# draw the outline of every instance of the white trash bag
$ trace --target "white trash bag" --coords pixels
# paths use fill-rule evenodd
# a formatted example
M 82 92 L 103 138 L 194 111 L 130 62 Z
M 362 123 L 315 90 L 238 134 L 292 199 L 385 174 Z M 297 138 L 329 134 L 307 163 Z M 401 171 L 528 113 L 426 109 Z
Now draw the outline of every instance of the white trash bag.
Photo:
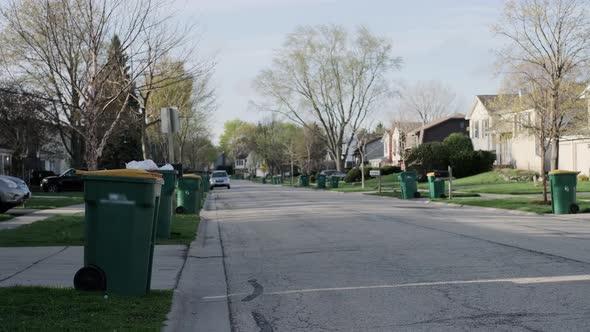
M 135 160 L 128 163 L 126 163 L 126 168 L 129 169 L 135 169 L 152 171 L 153 170 L 158 170 L 158 166 L 151 160 L 150 159 L 146 160 L 140 161 L 135 161 Z
M 171 164 L 167 164 L 159 168 L 161 170 L 174 170 L 174 168 Z

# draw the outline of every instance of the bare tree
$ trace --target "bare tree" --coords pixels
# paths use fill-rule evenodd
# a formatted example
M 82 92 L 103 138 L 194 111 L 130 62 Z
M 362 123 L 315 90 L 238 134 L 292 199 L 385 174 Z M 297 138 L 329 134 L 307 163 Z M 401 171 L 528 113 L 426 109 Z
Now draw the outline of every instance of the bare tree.
M 506 3 L 501 20 L 492 29 L 508 41 L 505 48 L 498 52 L 499 68 L 512 78 L 516 77 L 526 85 L 533 86 L 534 95 L 543 99 L 542 105 L 548 110 L 539 110 L 538 115 L 545 118 L 538 120 L 549 128 L 548 139 L 552 142 L 551 157 L 551 169 L 557 169 L 559 158 L 559 142 L 562 135 L 571 128 L 571 114 L 578 112 L 580 108 L 579 98 L 585 87 L 587 80 L 588 65 L 590 61 L 590 29 L 589 2 L 585 0 L 511 0 Z M 536 101 L 533 106 L 540 107 Z
M 165 56 L 181 41 L 184 36 L 168 35 L 163 45 L 150 53 L 145 33 L 155 27 L 165 24 L 171 18 L 158 16 L 167 2 L 158 0 L 132 0 L 128 1 L 106 0 L 45 0 L 41 1 L 9 0 L 0 13 L 5 22 L 3 32 L 3 61 L 15 76 L 23 77 L 28 86 L 35 88 L 35 94 L 52 102 L 53 108 L 49 114 L 55 122 L 84 139 L 84 159 L 89 169 L 95 169 L 105 146 L 129 100 L 133 95 L 136 85 L 152 65 Z M 122 49 L 128 57 L 130 65 L 126 80 L 120 81 L 116 89 L 108 79 L 114 67 L 109 64 L 105 46 L 114 35 L 119 36 Z M 121 107 L 116 111 L 112 121 L 105 124 L 103 116 L 112 105 L 122 100 Z M 108 94 L 104 88 L 108 84 Z M 141 83 L 137 88 L 142 89 Z
M 425 124 L 444 116 L 456 113 L 461 109 L 462 105 L 456 94 L 451 87 L 439 81 L 420 81 L 412 85 L 407 87 L 402 90 L 401 95 L 400 111 L 409 115 L 412 114 L 416 119 Z
M 288 35 L 282 48 L 276 54 L 272 67 L 261 72 L 255 82 L 255 86 L 260 93 L 267 97 L 273 106 L 270 110 L 282 114 L 291 120 L 304 126 L 314 122 L 319 123 L 324 130 L 328 151 L 339 171 L 343 170 L 345 160 L 353 140 L 353 133 L 361 126 L 376 104 L 390 92 L 385 75 L 392 69 L 401 67 L 401 58 L 391 56 L 391 43 L 386 39 L 373 35 L 366 28 L 360 27 L 353 35 L 340 26 L 318 26 L 316 27 L 300 27 L 294 32 Z

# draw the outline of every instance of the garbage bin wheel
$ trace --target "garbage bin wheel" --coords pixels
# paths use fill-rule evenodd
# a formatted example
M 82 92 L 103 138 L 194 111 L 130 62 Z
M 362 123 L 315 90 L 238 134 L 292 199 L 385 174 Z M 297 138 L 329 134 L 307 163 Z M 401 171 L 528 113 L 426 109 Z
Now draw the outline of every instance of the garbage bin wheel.
M 420 192 L 415 192 L 414 194 L 414 198 L 420 198 L 421 196 Z
M 176 213 L 181 214 L 185 213 L 185 208 L 181 206 L 179 206 L 175 209 Z
M 96 266 L 92 265 L 88 265 L 83 267 L 77 271 L 74 277 L 74 285 L 75 289 L 83 291 L 106 291 L 106 275 L 103 270 Z
M 580 209 L 579 205 L 578 205 L 574 203 L 575 204 L 571 204 L 569 209 L 572 214 L 576 214 L 578 213 Z

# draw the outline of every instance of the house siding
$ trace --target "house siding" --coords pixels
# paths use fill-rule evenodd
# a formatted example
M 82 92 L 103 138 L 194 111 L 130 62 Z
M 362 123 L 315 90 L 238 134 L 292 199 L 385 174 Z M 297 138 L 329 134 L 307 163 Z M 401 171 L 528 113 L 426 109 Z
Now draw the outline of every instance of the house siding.
M 424 137 L 421 143 L 437 142 L 441 142 L 452 133 L 460 133 L 466 135 L 468 135 L 467 127 L 469 126 L 469 121 L 465 119 L 450 119 L 431 128 L 424 130 Z

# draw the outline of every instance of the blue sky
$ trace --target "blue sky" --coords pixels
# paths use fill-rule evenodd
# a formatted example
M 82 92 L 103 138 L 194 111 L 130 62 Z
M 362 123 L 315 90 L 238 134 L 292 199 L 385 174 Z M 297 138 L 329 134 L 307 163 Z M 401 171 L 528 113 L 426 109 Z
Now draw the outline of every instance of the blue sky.
M 394 45 L 393 54 L 401 56 L 405 62 L 400 72 L 393 72 L 390 78 L 392 82 L 409 84 L 421 80 L 440 80 L 450 85 L 462 99 L 467 111 L 475 95 L 496 93 L 500 81 L 494 74 L 495 57 L 492 51 L 504 42 L 490 33 L 490 25 L 496 22 L 503 6 L 503 0 L 364 0 L 177 0 L 178 11 L 181 18 L 197 24 L 201 32 L 200 51 L 203 56 L 215 56 L 217 63 L 214 81 L 220 104 L 211 125 L 216 142 L 221 133 L 224 121 L 237 118 L 255 122 L 265 116 L 248 107 L 249 101 L 261 99 L 251 87 L 251 83 L 259 71 L 271 63 L 273 51 L 280 47 L 286 34 L 292 31 L 299 25 L 336 24 L 352 29 L 360 25 L 366 26 L 374 33 L 389 38 Z M 376 112 L 375 119 L 387 121 L 397 108 L 397 101 L 393 100 Z

